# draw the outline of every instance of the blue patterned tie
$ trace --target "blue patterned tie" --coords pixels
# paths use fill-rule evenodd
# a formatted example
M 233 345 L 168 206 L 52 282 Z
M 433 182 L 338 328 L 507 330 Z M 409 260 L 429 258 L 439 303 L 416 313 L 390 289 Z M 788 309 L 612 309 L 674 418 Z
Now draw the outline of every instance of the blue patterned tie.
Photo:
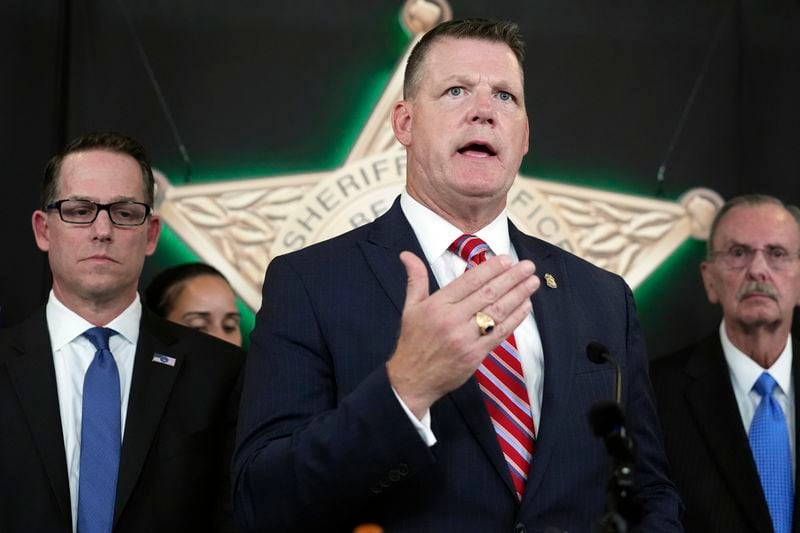
M 83 393 L 77 533 L 110 533 L 112 529 L 121 444 L 121 429 L 120 384 L 118 370 L 108 344 L 109 337 L 117 333 L 109 328 L 93 327 L 83 334 L 98 350 L 84 377 Z
M 792 526 L 793 500 L 793 484 L 791 468 L 792 462 L 787 427 L 783 411 L 772 395 L 777 383 L 768 373 L 763 372 L 753 388 L 762 398 L 752 421 L 749 434 L 749 440 L 774 527 L 775 533 L 790 533 Z

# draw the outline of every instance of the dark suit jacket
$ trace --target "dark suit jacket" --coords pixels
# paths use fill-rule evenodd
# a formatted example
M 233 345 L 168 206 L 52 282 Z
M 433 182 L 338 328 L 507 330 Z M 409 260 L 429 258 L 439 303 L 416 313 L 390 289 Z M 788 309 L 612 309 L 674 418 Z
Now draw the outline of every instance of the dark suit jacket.
M 114 525 L 114 532 L 162 532 L 219 530 L 230 528 L 227 474 L 238 405 L 243 354 L 237 347 L 198 332 L 164 321 L 144 310 L 136 351 L 117 488 Z M 44 310 L 20 324 L 0 333 L 0 532 L 72 532 L 71 513 L 67 470 L 53 361 Z M 175 367 L 152 362 L 155 352 L 175 358 Z
M 538 275 L 552 274 L 559 287 L 549 289 L 544 282 L 532 301 L 543 344 L 545 373 L 541 423 L 524 500 L 518 506 L 510 476 L 474 377 L 431 407 L 432 429 L 439 443 L 428 449 L 393 394 L 384 365 L 395 348 L 405 296 L 406 273 L 397 255 L 405 249 L 425 258 L 397 201 L 390 211 L 372 224 L 319 244 L 271 261 L 246 369 L 234 467 L 235 514 L 245 529 L 277 531 L 349 531 L 364 521 L 379 523 L 387 532 L 402 531 L 470 532 L 541 531 L 550 526 L 577 532 L 591 532 L 593 520 L 604 512 L 609 461 L 603 443 L 591 435 L 586 413 L 595 401 L 612 397 L 613 369 L 588 362 L 585 352 L 588 341 L 602 341 L 620 361 L 624 375 L 624 401 L 630 428 L 640 447 L 639 487 L 649 513 L 642 531 L 680 531 L 677 494 L 668 480 L 642 340 L 629 289 L 621 279 L 544 242 L 511 229 L 511 239 L 520 258 L 535 259 Z M 435 277 L 429 272 L 432 290 L 436 289 Z
M 768 509 L 731 383 L 718 332 L 699 343 L 653 362 L 651 372 L 660 418 L 663 426 L 666 451 L 671 464 L 673 477 L 685 504 L 684 525 L 687 532 L 719 533 L 771 533 L 773 529 Z M 798 344 L 794 342 L 793 377 L 796 384 L 798 376 Z M 799 532 L 797 498 L 795 500 L 793 532 Z M 795 427 L 800 428 L 796 415 Z

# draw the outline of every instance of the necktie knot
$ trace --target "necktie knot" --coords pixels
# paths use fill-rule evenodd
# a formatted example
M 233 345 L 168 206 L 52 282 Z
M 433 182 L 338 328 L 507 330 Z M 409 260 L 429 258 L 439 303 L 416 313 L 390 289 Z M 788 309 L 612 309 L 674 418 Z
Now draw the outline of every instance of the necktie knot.
M 109 338 L 112 336 L 117 334 L 117 332 L 109 328 L 99 327 L 94 327 L 84 331 L 83 336 L 85 337 L 92 343 L 96 350 L 105 350 L 110 351 L 109 346 Z
M 777 385 L 777 383 L 773 377 L 769 373 L 765 372 L 760 375 L 753 388 L 762 398 L 771 397 L 774 389 Z
M 468 268 L 472 268 L 486 260 L 486 255 L 490 250 L 489 246 L 481 239 L 477 236 L 464 234 L 458 238 L 449 246 L 448 250 L 458 255 L 467 262 Z

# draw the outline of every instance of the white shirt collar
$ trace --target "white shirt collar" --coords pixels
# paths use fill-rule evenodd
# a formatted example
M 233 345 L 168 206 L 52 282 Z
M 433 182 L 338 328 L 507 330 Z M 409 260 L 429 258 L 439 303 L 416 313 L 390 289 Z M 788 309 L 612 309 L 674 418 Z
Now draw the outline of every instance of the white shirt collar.
M 789 334 L 785 347 L 774 364 L 768 370 L 764 369 L 730 342 L 725 329 L 725 322 L 723 318 L 720 328 L 720 337 L 723 350 L 732 378 L 741 390 L 749 393 L 762 373 L 766 371 L 773 377 L 784 394 L 789 394 L 790 390 L 793 353 L 791 348 L 792 344 L 791 334 Z
M 62 348 L 84 333 L 88 329 L 95 326 L 61 303 L 51 289 L 46 307 L 46 315 L 52 348 L 54 352 Z M 119 315 L 104 326 L 114 330 L 123 338 L 130 343 L 135 345 L 138 340 L 139 327 L 142 314 L 142 306 L 138 292 L 133 302 Z
M 413 198 L 404 189 L 400 199 L 401 207 L 419 241 L 426 258 L 431 263 L 435 261 L 446 252 L 451 243 L 461 236 L 463 232 L 434 212 Z M 505 208 L 494 220 L 474 234 L 486 242 L 494 255 L 511 254 L 511 247 L 508 226 L 508 218 Z

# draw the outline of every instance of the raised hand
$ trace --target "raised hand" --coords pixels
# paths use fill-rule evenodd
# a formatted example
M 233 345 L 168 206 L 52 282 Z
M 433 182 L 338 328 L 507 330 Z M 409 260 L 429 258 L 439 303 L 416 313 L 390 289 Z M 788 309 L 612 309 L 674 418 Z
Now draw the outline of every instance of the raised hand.
M 468 271 L 431 296 L 428 291 L 428 274 L 425 264 L 411 252 L 404 252 L 399 255 L 408 273 L 408 285 L 397 348 L 387 364 L 389 380 L 397 393 L 416 417 L 421 418 L 436 400 L 463 384 L 478 368 L 486 355 L 515 329 L 531 311 L 531 296 L 539 287 L 539 279 L 534 275 L 535 265 L 527 260 L 512 265 L 512 258 L 506 255 L 493 257 L 482 264 Z M 482 336 L 474 317 L 479 310 L 494 319 L 495 327 L 490 333 Z

